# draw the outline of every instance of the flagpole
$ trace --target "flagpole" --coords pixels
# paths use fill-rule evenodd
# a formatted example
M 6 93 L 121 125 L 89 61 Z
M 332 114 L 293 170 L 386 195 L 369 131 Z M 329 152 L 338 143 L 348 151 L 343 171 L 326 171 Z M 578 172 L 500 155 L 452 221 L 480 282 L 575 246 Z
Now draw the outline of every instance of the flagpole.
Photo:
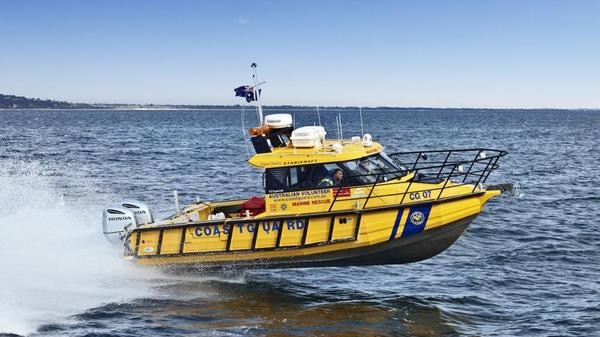
M 253 78 L 254 84 L 253 88 L 254 96 L 255 97 L 257 101 L 258 111 L 259 125 L 261 125 L 264 123 L 263 118 L 263 113 L 262 106 L 260 98 L 260 92 L 257 88 L 258 84 L 259 86 L 257 75 L 257 64 L 252 62 L 251 66 L 253 69 Z

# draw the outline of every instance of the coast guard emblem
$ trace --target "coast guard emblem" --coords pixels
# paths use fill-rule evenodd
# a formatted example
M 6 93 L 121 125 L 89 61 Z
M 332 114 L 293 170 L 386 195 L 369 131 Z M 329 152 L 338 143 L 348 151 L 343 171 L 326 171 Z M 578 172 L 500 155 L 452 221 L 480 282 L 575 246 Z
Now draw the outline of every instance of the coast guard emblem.
M 413 222 L 411 223 L 417 226 L 421 225 L 424 221 L 425 217 L 423 213 L 419 211 L 415 211 L 417 212 L 413 212 L 410 217 L 410 221 Z

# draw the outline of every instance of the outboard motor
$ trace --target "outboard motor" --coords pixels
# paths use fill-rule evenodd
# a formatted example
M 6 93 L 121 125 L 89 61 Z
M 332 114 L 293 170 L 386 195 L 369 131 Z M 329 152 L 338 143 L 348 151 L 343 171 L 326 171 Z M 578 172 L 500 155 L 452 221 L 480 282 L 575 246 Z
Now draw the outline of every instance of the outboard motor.
M 136 216 L 132 210 L 120 207 L 111 207 L 103 210 L 103 233 L 109 242 L 120 245 L 128 230 L 137 226 Z
M 150 224 L 154 222 L 153 217 L 149 208 L 146 204 L 138 201 L 133 200 L 131 201 L 127 201 L 120 203 L 121 206 L 130 210 L 134 213 L 137 224 L 138 225 Z

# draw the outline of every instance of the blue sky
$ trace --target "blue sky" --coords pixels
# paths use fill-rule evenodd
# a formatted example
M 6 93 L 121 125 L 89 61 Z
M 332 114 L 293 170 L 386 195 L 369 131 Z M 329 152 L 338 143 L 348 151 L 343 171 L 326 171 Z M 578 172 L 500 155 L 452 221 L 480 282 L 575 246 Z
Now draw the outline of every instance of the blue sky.
M 0 1 L 0 93 L 83 102 L 112 102 L 172 104 L 234 104 L 243 102 L 233 96 L 233 88 L 249 82 L 251 62 L 259 63 L 259 79 L 267 81 L 263 94 L 265 104 L 372 106 L 600 108 L 600 1 L 233 1 Z

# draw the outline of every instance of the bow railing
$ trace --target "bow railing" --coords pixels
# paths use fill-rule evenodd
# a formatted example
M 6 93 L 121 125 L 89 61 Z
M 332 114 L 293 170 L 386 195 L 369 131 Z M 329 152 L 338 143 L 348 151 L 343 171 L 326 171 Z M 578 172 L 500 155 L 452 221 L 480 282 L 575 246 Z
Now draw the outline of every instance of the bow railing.
M 398 170 L 382 170 L 367 174 L 352 175 L 347 181 L 366 180 L 372 181 L 369 192 L 366 196 L 359 196 L 342 199 L 345 203 L 349 200 L 364 201 L 362 209 L 366 208 L 370 200 L 374 197 L 380 198 L 401 195 L 400 204 L 405 202 L 407 195 L 420 195 L 421 191 L 436 196 L 435 200 L 440 199 L 446 190 L 472 184 L 472 194 L 486 182 L 491 172 L 497 169 L 499 159 L 507 154 L 507 151 L 490 149 L 460 149 L 458 150 L 439 150 L 399 152 L 388 155 L 398 168 Z M 389 185 L 402 184 L 406 186 L 401 190 L 385 194 L 373 194 L 374 190 L 383 183 Z M 342 183 L 334 193 L 334 198 L 328 210 L 331 211 L 341 195 L 344 187 L 356 186 Z M 413 172 L 412 178 L 408 180 L 402 179 L 397 179 L 393 181 L 388 181 L 387 176 L 405 176 Z M 419 189 L 411 189 L 415 183 L 425 183 L 429 186 Z

